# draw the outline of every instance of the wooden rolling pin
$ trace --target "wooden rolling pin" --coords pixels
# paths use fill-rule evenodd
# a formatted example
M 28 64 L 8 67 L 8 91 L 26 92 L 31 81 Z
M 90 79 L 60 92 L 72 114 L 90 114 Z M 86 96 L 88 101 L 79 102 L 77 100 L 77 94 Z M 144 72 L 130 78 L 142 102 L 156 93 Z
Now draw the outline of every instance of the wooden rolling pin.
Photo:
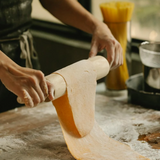
M 62 76 L 58 75 L 60 74 L 53 73 L 45 77 L 48 82 L 49 80 L 49 82 L 54 84 L 54 100 L 64 95 L 66 91 L 67 85 L 66 87 L 66 83 Z M 92 62 L 94 68 L 97 74 L 97 75 L 96 79 L 98 80 L 104 77 L 108 74 L 109 70 L 109 64 L 106 58 L 105 58 L 101 56 L 94 56 L 96 57 L 89 58 L 88 61 Z M 18 103 L 23 104 L 24 104 L 24 103 L 19 96 L 17 99 Z M 78 63 L 77 61 L 76 63 Z

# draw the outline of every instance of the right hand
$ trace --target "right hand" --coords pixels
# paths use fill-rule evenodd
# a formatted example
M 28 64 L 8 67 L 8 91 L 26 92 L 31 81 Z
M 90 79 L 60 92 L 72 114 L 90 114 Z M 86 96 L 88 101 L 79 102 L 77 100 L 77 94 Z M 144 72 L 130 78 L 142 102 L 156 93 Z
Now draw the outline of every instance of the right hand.
M 44 74 L 40 71 L 28 68 L 21 67 L 16 64 L 13 61 L 9 60 L 14 64 L 12 64 L 9 66 L 5 64 L 3 66 L 3 62 L 1 65 L 1 74 L 4 76 L 1 76 L 1 80 L 3 84 L 4 84 L 6 88 L 21 98 L 21 99 L 25 104 L 25 105 L 29 107 L 33 107 L 42 102 L 44 102 L 47 97 L 51 100 L 55 99 L 54 98 L 54 94 L 53 96 L 54 90 L 53 85 L 45 80 Z
M 109 29 L 107 25 L 102 22 L 99 22 L 95 28 L 94 32 L 93 33 L 91 45 L 91 48 L 89 56 L 91 57 L 94 56 L 100 51 L 104 49 L 107 51 L 107 59 L 110 65 L 110 70 L 116 69 L 118 67 L 123 64 L 123 53 L 122 48 L 120 44 L 114 37 Z

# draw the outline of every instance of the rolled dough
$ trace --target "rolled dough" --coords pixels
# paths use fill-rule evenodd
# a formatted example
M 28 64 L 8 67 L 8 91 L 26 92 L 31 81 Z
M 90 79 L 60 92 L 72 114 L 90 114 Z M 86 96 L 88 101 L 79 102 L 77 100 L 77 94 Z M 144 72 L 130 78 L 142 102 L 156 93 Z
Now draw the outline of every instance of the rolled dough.
M 96 72 L 93 67 L 91 62 L 88 60 L 82 60 L 58 71 L 55 73 L 61 75 L 64 79 L 66 83 L 67 88 L 67 92 L 66 95 L 54 101 L 53 102 L 53 103 L 56 107 L 57 112 L 61 123 L 66 130 L 71 133 L 72 133 L 72 136 L 80 137 L 84 137 L 85 136 L 90 132 L 93 127 L 94 123 L 94 116 L 95 112 L 94 111 L 95 105 L 94 107 L 95 101 L 96 79 Z
M 134 151 L 128 146 L 124 144 L 114 140 L 105 134 L 99 126 L 96 121 L 94 117 L 94 111 L 95 113 L 94 105 L 95 101 L 96 81 L 96 74 L 91 63 L 87 60 L 84 60 L 69 66 L 57 72 L 59 74 L 63 77 L 66 82 L 67 88 L 67 93 L 53 102 L 54 107 L 55 106 L 60 122 L 65 141 L 71 154 L 78 160 L 150 160 L 140 155 Z

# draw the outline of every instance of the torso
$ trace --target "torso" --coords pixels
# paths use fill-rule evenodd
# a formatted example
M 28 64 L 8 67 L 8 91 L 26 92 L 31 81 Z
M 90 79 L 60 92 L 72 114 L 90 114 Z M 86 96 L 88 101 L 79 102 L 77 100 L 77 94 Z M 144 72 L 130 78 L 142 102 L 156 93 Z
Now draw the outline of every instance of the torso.
M 31 15 L 32 7 L 31 9 L 32 0 L 0 0 L 0 50 L 4 53 L 15 62 L 19 65 L 25 67 L 25 60 L 20 58 L 21 50 L 20 44 L 19 40 L 10 41 L 10 39 L 13 39 L 19 37 L 22 33 L 30 28 L 31 24 Z M 8 90 L 6 88 L 2 83 L 0 80 L 0 112 L 3 112 L 17 107 L 21 105 L 17 103 L 17 96 L 12 93 Z M 32 59 L 34 63 L 34 69 L 35 68 L 40 69 L 36 67 L 35 66 L 39 66 L 38 58 L 34 58 L 34 60 Z M 8 40 L 6 41 L 4 43 L 4 40 Z
M 18 31 L 20 33 L 27 29 L 30 26 L 31 22 L 31 13 L 32 9 L 31 6 L 32 0 L 0 0 L 0 38 L 7 35 L 11 33 L 13 34 L 13 33 Z

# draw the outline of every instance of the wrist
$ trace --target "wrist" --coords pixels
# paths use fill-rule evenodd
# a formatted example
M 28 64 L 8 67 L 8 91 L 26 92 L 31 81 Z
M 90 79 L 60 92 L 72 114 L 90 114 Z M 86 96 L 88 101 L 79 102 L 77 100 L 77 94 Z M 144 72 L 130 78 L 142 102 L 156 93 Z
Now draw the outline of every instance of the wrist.
M 12 68 L 16 67 L 15 63 L 8 57 L 0 50 L 0 79 L 2 79 L 2 78 L 6 72 L 9 72 L 10 68 Z
M 4 63 L 4 62 L 0 60 L 0 81 L 4 75 L 5 71 L 7 71 L 7 67 Z
M 91 23 L 90 28 L 90 34 L 92 34 L 92 36 L 95 32 L 97 30 L 101 28 L 107 27 L 108 29 L 108 26 L 101 21 L 93 17 L 93 20 L 91 20 L 90 25 Z
M 94 33 L 96 29 L 99 24 L 98 25 L 99 21 L 97 19 L 91 16 L 91 18 L 90 18 L 86 21 L 86 25 L 88 28 L 88 33 L 93 34 Z

